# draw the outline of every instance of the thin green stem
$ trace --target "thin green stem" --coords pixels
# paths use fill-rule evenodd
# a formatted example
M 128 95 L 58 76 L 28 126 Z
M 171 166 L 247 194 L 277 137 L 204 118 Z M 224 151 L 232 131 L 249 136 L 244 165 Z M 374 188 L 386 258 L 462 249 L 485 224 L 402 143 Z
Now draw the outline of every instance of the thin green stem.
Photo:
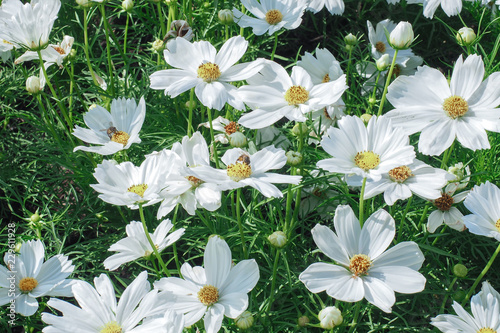
M 275 53 L 277 48 L 278 42 L 278 34 L 276 31 L 275 35 L 275 39 L 273 48 L 271 56 L 271 61 L 275 60 L 274 59 Z
M 278 265 L 281 249 L 276 249 L 276 253 L 273 266 L 273 272 L 271 284 L 271 289 L 269 297 L 269 301 L 267 307 L 266 314 L 266 318 L 269 319 L 269 315 L 274 299 L 275 290 L 276 286 L 277 272 Z
M 164 273 L 170 278 L 170 274 L 165 264 L 158 251 L 156 246 L 151 238 L 151 237 L 148 231 L 145 218 L 142 204 L 139 204 L 139 211 L 141 220 L 146 237 L 153 250 L 154 253 L 160 264 L 162 268 Z
M 365 177 L 364 176 L 363 181 L 360 195 L 359 208 L 359 215 L 358 213 L 360 225 L 363 226 L 364 222 L 364 195 L 366 183 L 367 178 Z
M 161 5 L 163 1 L 158 1 L 157 4 L 157 8 L 160 24 L 161 26 L 162 38 L 164 38 L 167 32 L 165 25 L 165 21 Z M 169 26 L 170 28 L 170 25 Z
M 247 259 L 248 257 L 245 241 L 243 227 L 241 217 L 241 211 L 240 213 L 241 207 L 240 201 L 241 199 L 241 188 L 237 188 L 236 205 L 236 209 L 237 219 L 239 230 L 241 241 L 241 242 L 243 253 L 244 258 Z
M 447 290 L 447 293 L 444 298 L 440 308 L 439 313 L 443 313 L 444 311 L 445 306 L 449 296 L 449 294 L 451 291 L 453 286 L 457 280 L 458 278 L 457 279 L 456 275 L 450 284 Z
M 180 267 L 179 258 L 178 258 L 176 242 L 175 241 L 172 245 L 174 259 L 178 273 L 181 274 L 180 271 Z M 171 231 L 172 232 L 176 229 L 175 227 L 175 223 L 176 223 L 179 205 L 178 203 L 175 208 L 174 213 L 172 220 L 172 223 L 173 227 Z
M 193 131 L 194 133 L 194 129 L 192 125 L 193 112 L 194 100 L 194 88 L 191 88 L 190 92 L 189 109 L 188 121 L 187 132 L 188 137 L 191 137 L 192 133 Z
M 500 251 L 500 243 L 497 248 L 484 268 L 480 274 L 476 279 L 466 296 L 462 302 L 462 306 L 465 304 L 472 295 L 473 294 L 475 289 L 484 276 L 488 271 L 492 265 Z
M 126 56 L 127 50 L 127 38 L 129 22 L 129 14 L 130 13 L 126 12 L 126 24 L 124 34 L 124 41 L 123 52 Z
M 349 333 L 350 333 L 354 332 L 355 328 L 356 328 L 360 312 L 361 308 L 361 301 L 358 301 L 356 304 L 354 311 L 354 317 L 351 324 L 350 325 Z
M 413 196 L 412 196 L 409 198 L 402 216 L 399 228 L 399 233 L 397 239 L 397 243 L 399 243 L 402 235 L 403 233 L 403 228 L 405 224 L 405 220 L 413 199 Z
M 372 110 L 373 106 L 376 102 L 376 94 L 379 80 L 381 76 L 381 72 L 379 70 L 376 78 L 375 83 L 371 97 L 368 102 L 369 102 L 368 112 L 366 113 L 372 114 Z
M 94 84 L 98 87 L 100 87 L 100 86 L 97 80 L 91 64 L 89 52 L 88 31 L 88 26 L 87 9 L 88 8 L 84 7 L 84 51 L 86 56 L 87 64 L 93 80 Z
M 210 130 L 210 134 L 211 140 L 213 147 L 214 153 L 214 157 L 215 163 L 217 168 L 219 168 L 219 161 L 217 147 L 216 143 L 214 139 L 214 133 L 213 129 L 211 109 L 207 107 L 207 113 L 209 122 Z
M 445 151 L 443 155 L 443 159 L 442 159 L 440 168 L 446 170 L 447 168 L 447 164 L 452 153 L 455 143 L 455 141 L 453 141 L 452 145 Z
M 110 84 L 109 83 L 110 91 L 110 95 L 114 97 L 115 95 L 114 82 L 114 78 L 113 67 L 111 57 L 111 48 L 109 40 L 109 30 L 110 30 L 108 21 L 107 20 L 106 16 L 104 3 L 100 5 L 99 5 L 101 12 L 105 32 L 106 40 L 107 57 L 108 67 L 108 72 Z
M 388 88 L 389 84 L 390 84 L 393 72 L 395 65 L 398 52 L 398 50 L 395 50 L 395 51 L 391 65 L 390 69 L 387 76 L 386 81 L 381 99 L 377 116 L 381 116 L 382 114 L 383 108 L 385 101 Z

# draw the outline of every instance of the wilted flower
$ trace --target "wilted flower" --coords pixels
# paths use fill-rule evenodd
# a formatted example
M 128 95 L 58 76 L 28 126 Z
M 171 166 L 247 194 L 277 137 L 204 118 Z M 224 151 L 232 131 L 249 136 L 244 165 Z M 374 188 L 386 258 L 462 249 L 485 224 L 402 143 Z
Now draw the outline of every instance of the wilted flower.
M 175 39 L 176 37 L 180 37 L 188 41 L 190 41 L 193 37 L 193 31 L 192 29 L 187 22 L 188 21 L 180 20 L 176 20 L 171 23 L 171 25 L 170 29 L 165 36 L 163 41 L 165 42 L 169 39 Z
M 458 189 L 457 187 L 457 183 L 449 183 L 442 192 L 441 197 L 431 201 L 437 209 L 429 215 L 428 220 L 427 228 L 430 233 L 434 233 L 438 227 L 444 223 L 453 229 L 460 231 L 465 230 L 465 226 L 462 213 L 455 207 L 453 205 L 463 201 L 469 192 L 470 191 L 465 191 L 455 194 Z
M 395 49 L 400 50 L 409 48 L 413 41 L 414 37 L 412 26 L 409 22 L 399 22 L 397 26 L 390 33 L 390 45 Z
M 64 36 L 62 42 L 58 44 L 51 44 L 46 48 L 41 51 L 42 58 L 46 69 L 50 67 L 51 65 L 56 64 L 61 68 L 63 68 L 63 63 L 64 59 L 70 55 L 74 41 L 74 38 L 70 36 Z M 34 60 L 38 61 L 39 57 L 37 52 L 31 51 L 26 51 L 25 53 L 15 60 L 15 65 L 25 61 Z

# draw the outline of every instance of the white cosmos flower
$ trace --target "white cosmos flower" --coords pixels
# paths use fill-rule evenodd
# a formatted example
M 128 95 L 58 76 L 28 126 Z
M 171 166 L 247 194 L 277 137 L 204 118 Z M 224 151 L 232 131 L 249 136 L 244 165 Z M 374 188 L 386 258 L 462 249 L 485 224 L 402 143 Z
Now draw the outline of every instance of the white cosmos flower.
M 253 14 L 256 18 L 245 15 L 237 9 L 233 7 L 233 12 L 236 23 L 242 28 L 251 27 L 254 34 L 259 36 L 267 32 L 271 35 L 283 28 L 290 30 L 295 29 L 301 24 L 303 14 L 308 4 L 308 0 L 261 0 L 260 3 L 255 0 L 242 0 L 241 3 L 249 12 Z
M 60 0 L 31 0 L 31 2 L 23 4 L 20 0 L 3 0 L 0 9 L 0 37 L 20 48 L 26 48 L 35 51 L 46 47 L 49 41 L 49 36 L 61 5 Z
M 418 160 L 414 160 L 414 162 L 407 165 L 403 165 L 393 168 L 387 173 L 383 174 L 381 179 L 378 181 L 367 180 L 364 195 L 364 199 L 371 198 L 381 193 L 384 193 L 384 199 L 387 204 L 391 206 L 399 199 L 403 200 L 411 197 L 413 193 L 424 199 L 431 200 L 441 197 L 441 189 L 454 177 L 444 170 L 432 167 Z
M 387 173 L 395 167 L 412 163 L 415 157 L 414 149 L 409 143 L 408 137 L 399 129 L 393 127 L 390 120 L 385 116 L 371 118 L 366 126 L 360 118 L 352 116 L 345 116 L 338 121 L 339 128 L 330 127 L 321 142 L 322 148 L 333 157 L 316 162 L 318 167 L 331 172 L 342 173 L 348 175 L 353 174 L 377 181 L 381 179 L 383 174 Z
M 214 333 L 220 330 L 224 316 L 235 319 L 248 308 L 248 294 L 255 286 L 259 278 L 259 268 L 254 259 L 244 260 L 233 266 L 230 248 L 225 241 L 215 235 L 209 240 L 204 253 L 204 268 L 199 266 L 191 267 L 188 263 L 182 264 L 181 271 L 184 280 L 176 277 L 163 278 L 155 283 L 155 287 L 162 291 L 172 292 L 178 299 L 170 307 L 180 313 L 184 313 L 185 319 L 185 327 L 190 326 L 197 322 L 203 317 L 206 333 Z
M 491 333 L 500 331 L 500 294 L 491 286 L 489 282 L 484 281 L 480 292 L 471 298 L 471 307 L 472 315 L 467 312 L 460 304 L 454 301 L 452 306 L 457 315 L 443 314 L 431 319 L 431 324 L 438 328 L 441 332 L 448 333 L 457 333 L 461 332 L 468 333 L 474 333 L 478 332 Z
M 432 19 L 435 12 L 440 5 L 441 7 L 448 17 L 458 15 L 461 11 L 463 4 L 462 0 L 408 0 L 407 2 L 411 4 L 419 3 L 423 4 L 423 13 L 425 17 Z M 467 1 L 476 1 L 474 0 L 464 0 Z
M 133 221 L 126 226 L 126 237 L 111 245 L 108 251 L 116 251 L 117 253 L 105 259 L 103 263 L 105 268 L 112 271 L 116 269 L 123 264 L 143 257 L 147 258 L 154 252 L 144 232 L 143 226 L 141 222 Z M 185 229 L 183 228 L 176 230 L 167 236 L 167 235 L 173 226 L 170 220 L 166 219 L 160 223 L 153 233 L 149 234 L 159 253 L 160 253 L 167 247 L 176 242 L 184 233 Z
M 480 56 L 470 54 L 464 62 L 461 55 L 455 64 L 450 83 L 440 71 L 426 66 L 419 67 L 417 72 L 414 76 L 406 77 L 400 76 L 389 86 L 387 99 L 396 108 L 386 114 L 393 120 L 394 126 L 400 127 L 408 134 L 421 132 L 418 147 L 419 151 L 427 155 L 439 155 L 452 145 L 456 137 L 464 147 L 474 150 L 491 148 L 485 130 L 500 132 L 500 120 L 497 107 L 500 103 L 500 72 L 493 73 L 484 82 L 484 65 Z
M 395 236 L 395 223 L 393 218 L 384 210 L 377 211 L 368 218 L 362 227 L 349 206 L 343 205 L 337 207 L 334 219 L 335 233 L 328 227 L 318 224 L 311 231 L 316 244 L 321 251 L 338 264 L 322 263 L 313 263 L 305 271 L 300 274 L 299 278 L 311 292 L 316 293 L 324 291 L 330 296 L 336 299 L 347 302 L 357 302 L 364 298 L 369 302 L 385 312 L 390 312 L 395 300 L 395 292 L 410 294 L 424 290 L 426 278 L 418 272 L 425 258 L 415 242 L 402 242 L 386 251 Z
M 220 185 L 222 189 L 227 190 L 250 186 L 256 189 L 267 197 L 283 197 L 282 192 L 272 183 L 298 184 L 301 180 L 301 176 L 292 176 L 266 172 L 270 170 L 282 168 L 286 163 L 287 158 L 283 149 L 272 146 L 268 146 L 260 150 L 253 154 L 247 152 L 240 148 L 234 148 L 227 151 L 221 159 L 227 167 L 226 171 L 207 167 L 201 167 L 189 170 L 193 176 L 202 179 L 210 179 Z
M 442 192 L 440 198 L 430 201 L 438 208 L 429 215 L 428 220 L 427 228 L 430 233 L 434 233 L 438 227 L 444 223 L 453 229 L 460 231 L 465 230 L 465 226 L 462 213 L 455 207 L 453 205 L 463 201 L 469 192 L 470 191 L 465 191 L 455 194 L 458 188 L 458 183 L 449 183 Z
M 386 33 L 390 34 L 396 27 L 395 23 L 388 19 L 378 22 L 375 29 L 371 22 L 367 20 L 368 32 L 368 36 L 371 46 L 372 51 L 372 55 L 376 60 L 380 58 L 383 54 L 389 54 L 390 61 L 392 61 L 395 51 L 389 44 L 387 38 Z M 397 55 L 396 62 L 404 65 L 407 60 L 411 57 L 415 56 L 413 52 L 409 48 L 404 50 L 399 50 Z
M 74 152 L 80 150 L 96 153 L 103 155 L 110 155 L 124 149 L 128 149 L 133 143 L 140 143 L 139 133 L 142 127 L 145 118 L 146 108 L 145 100 L 142 96 L 138 104 L 132 99 L 113 99 L 111 106 L 111 112 L 109 112 L 101 106 L 94 105 L 90 107 L 88 112 L 83 116 L 85 124 L 89 127 L 89 130 L 76 125 L 72 134 L 81 140 L 88 143 L 99 145 L 100 146 L 79 146 L 74 148 Z
M 300 122 L 306 121 L 305 114 L 331 105 L 338 101 L 344 91 L 348 88 L 345 81 L 345 75 L 342 75 L 335 80 L 323 83 L 315 84 L 305 69 L 298 66 L 293 66 L 291 77 L 282 66 L 274 62 L 266 61 L 267 66 L 257 75 L 247 80 L 251 84 L 239 88 L 238 93 L 240 97 L 253 111 L 243 115 L 239 120 L 240 125 L 253 129 L 259 129 L 272 125 L 283 117 Z
M 258 72 L 262 67 L 262 61 L 258 59 L 250 63 L 235 64 L 243 56 L 247 49 L 248 43 L 242 36 L 236 36 L 227 40 L 218 52 L 208 41 L 201 41 L 192 43 L 182 38 L 177 38 L 169 42 L 164 53 L 165 61 L 174 68 L 155 72 L 150 77 L 152 89 L 163 90 L 172 98 L 194 87 L 196 95 L 203 105 L 210 108 L 221 110 L 227 102 L 236 109 L 240 110 L 245 107 L 236 94 L 236 87 L 229 83 L 246 79 Z
M 498 241 L 500 241 L 500 189 L 495 185 L 487 181 L 487 182 L 478 186 L 476 185 L 470 192 L 465 199 L 464 204 L 468 210 L 474 213 L 463 217 L 464 222 L 471 233 L 494 238 Z
M 161 156 L 149 155 L 139 167 L 128 161 L 118 164 L 113 160 L 105 160 L 95 168 L 94 176 L 99 183 L 90 185 L 93 189 L 100 193 L 99 198 L 108 203 L 120 206 L 127 206 L 132 209 L 138 209 L 140 203 L 144 206 L 155 204 L 161 200 L 159 193 L 164 186 L 164 182 L 170 174 L 176 171 L 166 167 L 173 165 L 179 157 L 172 153 Z
M 63 61 L 70 53 L 74 42 L 74 38 L 70 36 L 64 36 L 62 41 L 58 44 L 49 44 L 49 46 L 41 51 L 42 58 L 45 62 L 44 65 L 47 70 L 51 65 L 56 64 L 61 68 L 63 67 Z M 25 53 L 15 60 L 15 65 L 25 61 L 35 60 L 38 61 L 39 57 L 37 52 L 31 51 L 26 51 Z
M 311 0 L 309 4 L 308 5 L 307 10 L 312 12 L 315 13 L 319 12 L 324 7 L 326 7 L 329 12 L 333 15 L 342 15 L 344 11 L 345 7 L 343 0 Z
M 209 178 L 198 178 L 192 175 L 200 166 L 210 167 L 209 153 L 207 144 L 200 132 L 195 132 L 190 139 L 187 135 L 182 139 L 182 143 L 175 142 L 171 150 L 179 157 L 174 165 L 168 166 L 172 169 L 177 168 L 177 171 L 170 174 L 168 178 L 164 181 L 164 187 L 160 193 L 162 201 L 157 214 L 158 219 L 166 215 L 174 209 L 179 202 L 190 215 L 195 215 L 196 208 L 204 208 L 210 211 L 215 211 L 221 206 L 221 196 L 222 188 L 215 183 Z
M 157 322 L 153 320 L 140 324 L 145 317 L 163 314 L 166 310 L 166 298 L 159 295 L 157 290 L 152 290 L 147 278 L 147 272 L 143 270 L 123 292 L 118 302 L 115 295 L 115 288 L 107 275 L 103 274 L 94 279 L 94 287 L 83 281 L 79 281 L 72 287 L 73 293 L 79 307 L 64 301 L 52 298 L 48 301 L 47 305 L 63 314 L 59 317 L 49 313 L 42 313 L 42 319 L 48 326 L 43 329 L 44 333 L 74 332 L 87 333 L 119 332 L 124 333 L 142 333 L 151 332 L 150 328 L 157 326 Z M 164 329 L 159 332 L 166 332 Z
M 57 296 L 72 297 L 71 286 L 76 280 L 65 279 L 73 272 L 74 267 L 68 257 L 60 254 L 54 256 L 44 262 L 45 251 L 43 243 L 39 240 L 34 240 L 22 243 L 19 255 L 15 255 L 7 251 L 4 256 L 4 261 L 7 267 L 0 266 L 0 306 L 14 302 L 16 312 L 24 316 L 31 316 L 38 310 L 38 301 L 35 299 L 42 296 Z M 13 289 L 11 284 L 15 284 Z

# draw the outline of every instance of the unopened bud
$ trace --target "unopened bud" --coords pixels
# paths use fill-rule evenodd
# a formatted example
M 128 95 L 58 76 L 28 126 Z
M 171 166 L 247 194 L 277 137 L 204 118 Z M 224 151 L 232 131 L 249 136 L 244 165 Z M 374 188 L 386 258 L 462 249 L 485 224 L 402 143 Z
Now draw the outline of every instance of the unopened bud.
M 468 270 L 466 266 L 462 264 L 457 264 L 453 266 L 453 274 L 456 276 L 460 278 L 463 278 L 467 276 Z
M 304 315 L 304 316 L 299 317 L 298 320 L 298 326 L 303 327 L 307 326 L 307 325 L 310 321 L 308 317 Z
M 74 61 L 76 58 L 77 53 L 76 49 L 74 49 L 72 48 L 70 52 L 66 58 L 70 61 Z
M 305 135 L 307 132 L 308 128 L 306 124 L 304 123 L 296 123 L 292 129 L 292 134 L 296 136 L 302 135 Z
M 38 211 L 36 212 L 30 216 L 30 221 L 34 223 L 38 223 L 41 219 L 41 217 L 38 212 Z
M 462 28 L 458 30 L 456 37 L 457 41 L 459 45 L 467 46 L 473 44 L 476 38 L 476 35 L 473 29 L 466 27 L 462 27 Z
M 369 120 L 373 117 L 372 116 L 371 114 L 364 113 L 366 114 L 362 114 L 361 117 L 360 117 L 362 121 L 366 124 L 368 124 Z
M 159 39 L 156 39 L 152 44 L 152 48 L 155 52 L 159 53 L 163 51 L 164 47 L 164 43 L 163 40 Z
M 286 154 L 287 160 L 287 164 L 291 166 L 296 166 L 301 164 L 303 157 L 301 153 L 299 152 L 292 151 L 288 151 Z
M 242 133 L 238 131 L 234 133 L 233 132 L 230 136 L 229 134 L 229 142 L 232 147 L 234 147 L 241 148 L 246 146 L 247 144 L 247 140 L 246 136 Z
M 357 37 L 352 34 L 352 33 L 347 34 L 344 38 L 346 45 L 350 45 L 352 46 L 356 45 L 358 41 Z
M 275 231 L 274 233 L 267 237 L 272 246 L 276 247 L 277 248 L 281 248 L 285 246 L 287 242 L 287 238 L 284 232 L 280 231 Z
M 453 300 L 459 303 L 460 303 L 465 299 L 466 295 L 465 291 L 461 290 L 457 290 L 452 296 Z
M 320 327 L 324 329 L 332 329 L 336 326 L 340 325 L 342 323 L 343 319 L 340 310 L 339 310 L 334 306 L 330 306 L 332 307 L 327 307 L 319 312 L 318 317 L 320 321 Z
M 89 0 L 76 0 L 76 2 L 79 6 L 84 7 L 89 7 L 95 4 L 93 1 Z
M 382 71 L 386 70 L 389 66 L 390 62 L 389 58 L 389 54 L 383 54 L 380 58 L 376 60 L 376 64 L 377 70 L 382 72 Z
M 253 326 L 254 320 L 253 316 L 252 316 L 251 312 L 247 311 L 245 311 L 235 319 L 236 326 L 241 329 L 244 330 L 249 328 Z
M 408 22 L 399 22 L 398 24 L 390 34 L 389 42 L 391 46 L 395 49 L 400 50 L 409 48 L 412 43 L 414 39 L 414 34 L 412 29 L 412 25 Z
M 132 0 L 124 0 L 122 3 L 122 8 L 126 11 L 128 12 L 132 10 L 134 6 L 134 4 Z
M 222 24 L 229 25 L 233 23 L 234 23 L 234 16 L 232 11 L 228 9 L 223 9 L 218 12 L 218 17 Z
M 41 83 L 39 78 L 35 76 L 30 76 L 26 81 L 26 89 L 29 93 L 34 94 L 38 94 L 41 90 Z

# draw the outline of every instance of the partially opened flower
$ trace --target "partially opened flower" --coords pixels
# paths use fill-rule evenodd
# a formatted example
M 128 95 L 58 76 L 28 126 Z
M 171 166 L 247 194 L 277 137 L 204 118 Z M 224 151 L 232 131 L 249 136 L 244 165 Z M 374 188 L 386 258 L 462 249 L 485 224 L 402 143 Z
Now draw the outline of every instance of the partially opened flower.
M 126 226 L 126 237 L 111 245 L 108 251 L 116 251 L 117 253 L 105 259 L 103 263 L 105 268 L 112 271 L 116 269 L 123 264 L 141 258 L 141 257 L 148 258 L 154 251 L 149 242 L 144 232 L 143 226 L 141 222 L 132 221 L 131 223 Z M 176 230 L 167 236 L 167 235 L 173 226 L 170 220 L 166 219 L 159 224 L 155 230 L 150 236 L 157 249 L 158 253 L 161 253 L 164 249 L 177 241 L 184 233 L 185 229 L 183 228 Z
M 58 44 L 49 44 L 49 46 L 41 51 L 42 58 L 46 69 L 50 67 L 51 65 L 56 64 L 61 68 L 63 67 L 63 62 L 66 57 L 70 54 L 74 42 L 74 38 L 70 36 L 64 36 L 62 41 Z M 25 53 L 15 60 L 15 65 L 25 61 L 35 60 L 38 61 L 39 57 L 37 52 L 31 51 L 26 51 Z
M 488 181 L 485 183 L 480 185 L 476 185 L 470 192 L 465 199 L 464 204 L 468 210 L 474 213 L 463 217 L 464 222 L 471 233 L 494 238 L 500 242 L 500 189 L 495 185 Z
M 64 301 L 52 298 L 47 302 L 48 306 L 62 313 L 61 317 L 46 312 L 42 314 L 42 319 L 48 326 L 43 329 L 43 333 L 73 332 L 77 331 L 83 333 L 93 333 L 116 332 L 127 333 L 150 332 L 159 325 L 155 319 L 141 323 L 148 316 L 163 315 L 167 309 L 165 297 L 160 297 L 157 290 L 152 290 L 147 278 L 147 272 L 143 271 L 127 287 L 122 294 L 118 302 L 115 295 L 115 288 L 107 275 L 103 274 L 94 279 L 94 287 L 87 282 L 79 281 L 72 287 L 73 293 L 79 307 Z
M 308 11 L 313 11 L 311 12 L 316 13 L 318 12 L 325 7 L 332 15 L 342 15 L 344 11 L 345 7 L 343 0 L 311 0 L 307 8 Z
M 393 218 L 384 210 L 377 211 L 368 218 L 362 227 L 349 206 L 343 205 L 337 207 L 334 219 L 335 233 L 328 227 L 318 224 L 311 231 L 315 242 L 321 251 L 338 264 L 322 263 L 313 263 L 305 271 L 300 274 L 299 278 L 311 292 L 316 293 L 324 291 L 330 296 L 336 299 L 347 302 L 357 302 L 364 298 L 369 302 L 385 312 L 390 312 L 395 300 L 395 292 L 410 294 L 422 291 L 425 287 L 426 279 L 418 270 L 424 261 L 424 257 L 417 244 L 413 242 L 402 242 L 386 251 L 395 236 L 395 223 Z
M 110 155 L 124 149 L 128 149 L 133 143 L 140 143 L 139 133 L 142 127 L 145 118 L 146 108 L 145 100 L 142 96 L 138 104 L 132 99 L 114 99 L 111 105 L 111 112 L 109 112 L 101 106 L 94 105 L 90 107 L 88 112 L 83 116 L 85 124 L 89 127 L 89 130 L 76 125 L 72 134 L 81 140 L 85 142 L 98 145 L 99 146 L 79 146 L 74 148 L 74 152 L 80 150 L 97 153 L 103 155 Z
M 437 228 L 444 223 L 453 229 L 460 231 L 465 230 L 465 226 L 462 213 L 454 205 L 463 201 L 469 192 L 470 191 L 465 191 L 455 194 L 458 188 L 458 183 L 449 183 L 442 192 L 440 197 L 431 201 L 437 209 L 429 215 L 428 220 L 427 228 L 430 233 L 434 233 Z
M 413 42 L 414 38 L 414 34 L 412 26 L 409 22 L 402 21 L 398 23 L 396 27 L 390 32 L 389 42 L 391 46 L 395 49 L 400 50 L 408 49 Z
M 187 263 L 182 264 L 181 271 L 184 280 L 176 277 L 163 278 L 155 283 L 155 287 L 164 292 L 172 292 L 177 298 L 171 308 L 185 315 L 185 326 L 191 326 L 203 317 L 206 333 L 214 333 L 220 330 L 224 316 L 235 319 L 248 308 L 248 294 L 255 286 L 259 278 L 259 268 L 254 259 L 243 260 L 233 266 L 230 248 L 225 241 L 215 235 L 209 240 L 204 253 L 204 267 L 197 266 L 193 267 Z
M 452 306 L 457 315 L 443 314 L 431 319 L 431 324 L 438 328 L 441 332 L 448 333 L 464 332 L 465 333 L 492 333 L 500 331 L 500 295 L 492 286 L 488 281 L 482 283 L 482 290 L 471 298 L 471 308 L 472 314 L 470 314 L 458 303 L 454 301 Z
M 455 64 L 450 83 L 440 71 L 426 66 L 419 67 L 414 76 L 400 76 L 389 86 L 387 99 L 396 108 L 386 114 L 392 119 L 394 126 L 402 128 L 407 134 L 421 132 L 418 145 L 419 151 L 427 155 L 440 155 L 453 144 L 455 137 L 465 147 L 473 150 L 490 148 L 486 130 L 500 132 L 500 120 L 497 107 L 500 103 L 500 72 L 492 73 L 484 82 L 484 65 L 480 56 L 471 55 L 464 61 L 461 55 Z
M 223 108 L 226 102 L 235 108 L 241 110 L 244 106 L 237 96 L 236 87 L 229 83 L 246 79 L 258 72 L 262 67 L 262 61 L 258 59 L 250 63 L 236 64 L 247 50 L 248 43 L 241 35 L 228 39 L 218 52 L 208 41 L 202 41 L 191 43 L 183 38 L 177 38 L 169 42 L 164 53 L 165 61 L 174 68 L 155 72 L 150 77 L 152 89 L 161 90 L 173 98 L 190 89 L 195 87 L 195 93 L 201 103 L 207 107 L 219 110 Z
M 271 125 L 284 117 L 296 121 L 303 122 L 307 119 L 304 115 L 310 112 L 322 109 L 333 104 L 338 101 L 343 93 L 347 88 L 345 76 L 341 74 L 336 80 L 315 84 L 306 70 L 298 66 L 293 66 L 291 77 L 283 67 L 274 62 L 268 61 L 266 67 L 257 75 L 247 80 L 251 84 L 238 88 L 239 97 L 253 110 L 245 114 L 239 119 L 239 123 L 246 127 L 253 129 L 260 129 Z
M 31 0 L 31 2 L 23 4 L 20 0 L 3 0 L 0 9 L 0 38 L 4 39 L 19 48 L 26 48 L 33 51 L 40 50 L 46 47 L 49 41 L 49 36 L 61 5 L 60 0 Z
M 377 23 L 376 28 L 374 28 L 371 22 L 367 20 L 368 32 L 368 37 L 371 45 L 372 51 L 372 55 L 375 59 L 379 59 L 383 54 L 389 54 L 391 61 L 393 57 L 395 52 L 395 51 L 390 45 L 387 39 L 387 34 L 389 34 L 396 28 L 396 24 L 388 19 L 386 19 Z M 400 50 L 399 49 L 396 62 L 404 65 L 408 58 L 415 56 L 413 52 L 409 49 Z
M 16 312 L 24 316 L 31 316 L 38 310 L 38 302 L 36 298 L 44 296 L 58 296 L 69 297 L 73 296 L 71 286 L 76 280 L 65 279 L 73 272 L 74 267 L 68 257 L 61 254 L 56 255 L 44 262 L 45 251 L 43 243 L 39 240 L 35 240 L 22 243 L 19 255 L 16 255 L 14 260 L 11 258 L 15 255 L 5 252 L 4 261 L 7 267 L 0 266 L 0 307 L 14 301 Z
M 415 157 L 414 149 L 409 143 L 408 137 L 399 129 L 392 127 L 391 121 L 386 117 L 372 117 L 366 126 L 360 118 L 352 116 L 345 116 L 338 121 L 339 128 L 330 127 L 321 142 L 322 148 L 333 157 L 316 162 L 318 167 L 328 171 L 342 173 L 348 175 L 353 174 L 376 181 L 380 180 L 384 174 L 396 167 L 412 163 Z
M 242 0 L 241 3 L 247 10 L 255 16 L 255 18 L 244 14 L 234 7 L 233 12 L 235 18 L 235 22 L 241 27 L 251 27 L 255 35 L 259 36 L 267 32 L 271 35 L 283 28 L 290 30 L 295 29 L 301 24 L 303 14 L 308 4 L 308 0 L 269 0 L 258 2 L 255 0 Z
M 232 134 L 236 133 L 241 129 L 237 122 L 229 120 L 220 116 L 212 121 L 212 127 L 214 132 L 220 132 L 214 135 L 214 141 L 219 142 L 223 144 L 229 144 L 229 138 Z M 210 122 L 204 122 L 206 123 L 201 123 L 197 126 L 203 126 L 210 129 Z

